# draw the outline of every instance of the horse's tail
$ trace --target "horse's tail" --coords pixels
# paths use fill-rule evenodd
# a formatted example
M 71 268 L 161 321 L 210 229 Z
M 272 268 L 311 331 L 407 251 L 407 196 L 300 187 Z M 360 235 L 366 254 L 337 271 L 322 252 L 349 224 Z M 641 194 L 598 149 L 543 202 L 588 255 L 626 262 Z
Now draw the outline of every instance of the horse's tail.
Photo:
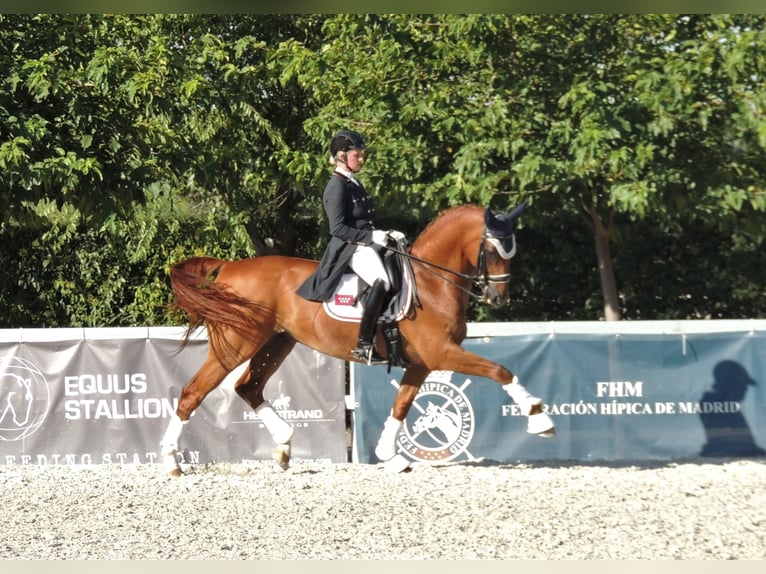
M 172 265 L 170 271 L 170 281 L 175 299 L 171 306 L 185 311 L 188 316 L 189 323 L 181 348 L 186 346 L 193 331 L 204 325 L 208 327 L 209 340 L 218 357 L 222 359 L 221 346 L 227 344 L 221 335 L 221 328 L 228 327 L 247 339 L 249 333 L 254 337 L 263 321 L 263 309 L 258 304 L 243 297 L 226 284 L 216 281 L 219 271 L 230 262 L 210 257 L 194 257 Z

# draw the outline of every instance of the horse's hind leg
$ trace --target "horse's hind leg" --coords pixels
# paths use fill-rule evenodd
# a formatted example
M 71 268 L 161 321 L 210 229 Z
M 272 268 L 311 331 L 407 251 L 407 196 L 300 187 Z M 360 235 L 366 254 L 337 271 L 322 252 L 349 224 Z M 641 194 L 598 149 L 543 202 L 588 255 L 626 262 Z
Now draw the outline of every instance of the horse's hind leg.
M 210 353 L 202 366 L 187 384 L 183 387 L 175 415 L 171 419 L 161 442 L 161 455 L 163 465 L 171 476 L 180 476 L 182 472 L 177 459 L 178 444 L 184 425 L 188 422 L 191 415 L 209 393 L 220 384 L 231 370 L 226 368 Z
M 288 334 L 283 332 L 275 335 L 253 356 L 247 369 L 236 383 L 234 388 L 238 395 L 253 408 L 271 435 L 276 445 L 273 451 L 273 457 L 285 471 L 289 467 L 290 455 L 290 442 L 294 433 L 294 428 L 280 417 L 263 395 L 263 391 L 266 384 L 295 346 L 296 341 Z

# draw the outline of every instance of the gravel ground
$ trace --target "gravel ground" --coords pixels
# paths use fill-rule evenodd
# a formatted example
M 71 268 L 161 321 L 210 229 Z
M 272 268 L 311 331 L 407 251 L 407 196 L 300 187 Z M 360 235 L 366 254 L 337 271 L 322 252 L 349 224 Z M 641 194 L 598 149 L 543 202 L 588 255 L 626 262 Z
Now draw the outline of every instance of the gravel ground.
M 186 468 L 188 474 L 176 479 L 162 475 L 159 465 L 70 467 L 0 467 L 0 506 L 3 510 L 0 550 L 2 559 L 90 560 L 95 559 L 339 559 L 444 559 L 766 559 L 766 458 L 745 459 L 705 459 L 650 463 L 464 463 L 435 466 L 417 464 L 407 471 L 396 475 L 375 464 L 296 465 L 284 472 L 271 462 L 242 465 L 199 465 Z

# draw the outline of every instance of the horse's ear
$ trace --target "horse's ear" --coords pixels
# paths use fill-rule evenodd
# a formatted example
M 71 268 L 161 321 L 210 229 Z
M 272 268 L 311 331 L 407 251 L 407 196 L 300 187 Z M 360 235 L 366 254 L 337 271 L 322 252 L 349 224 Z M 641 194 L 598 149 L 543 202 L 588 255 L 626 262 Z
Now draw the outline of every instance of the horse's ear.
M 488 229 L 501 231 L 502 230 L 508 233 L 512 232 L 515 227 L 516 221 L 526 207 L 526 202 L 523 202 L 517 206 L 508 214 L 504 214 L 496 215 L 488 208 L 485 209 L 485 224 Z
M 497 226 L 496 222 L 497 220 L 495 215 L 494 215 L 489 207 L 485 208 L 484 216 L 485 226 L 490 229 L 491 229 Z
M 526 201 L 524 201 L 512 210 L 510 214 L 509 213 L 509 218 L 515 222 L 521 214 L 525 209 L 527 204 Z

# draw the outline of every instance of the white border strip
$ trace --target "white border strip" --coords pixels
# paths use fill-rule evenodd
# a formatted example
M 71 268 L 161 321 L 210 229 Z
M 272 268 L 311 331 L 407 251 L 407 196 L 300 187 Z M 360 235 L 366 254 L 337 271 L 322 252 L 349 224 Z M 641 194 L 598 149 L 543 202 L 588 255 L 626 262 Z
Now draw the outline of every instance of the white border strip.
M 718 320 L 641 321 L 601 321 L 539 322 L 468 323 L 467 336 L 476 338 L 483 337 L 540 334 L 548 334 L 552 336 L 559 334 L 699 334 L 707 333 L 766 331 L 766 319 L 724 319 Z
M 736 333 L 766 331 L 766 319 L 723 319 L 718 320 L 638 321 L 507 322 L 476 322 L 467 324 L 467 337 L 472 338 L 542 334 L 553 336 L 557 334 L 697 334 L 731 332 Z M 152 339 L 183 340 L 186 330 L 185 326 L 164 327 L 67 328 L 40 328 L 0 329 L 0 343 L 45 342 L 96 339 Z M 203 327 L 191 334 L 190 340 L 207 340 L 207 333 Z
M 51 342 L 62 341 L 125 339 L 152 339 L 183 340 L 186 332 L 186 326 L 156 327 L 147 327 L 114 327 L 92 328 L 34 328 L 0 329 L 0 343 Z M 193 332 L 189 340 L 207 340 L 207 330 L 202 328 Z

